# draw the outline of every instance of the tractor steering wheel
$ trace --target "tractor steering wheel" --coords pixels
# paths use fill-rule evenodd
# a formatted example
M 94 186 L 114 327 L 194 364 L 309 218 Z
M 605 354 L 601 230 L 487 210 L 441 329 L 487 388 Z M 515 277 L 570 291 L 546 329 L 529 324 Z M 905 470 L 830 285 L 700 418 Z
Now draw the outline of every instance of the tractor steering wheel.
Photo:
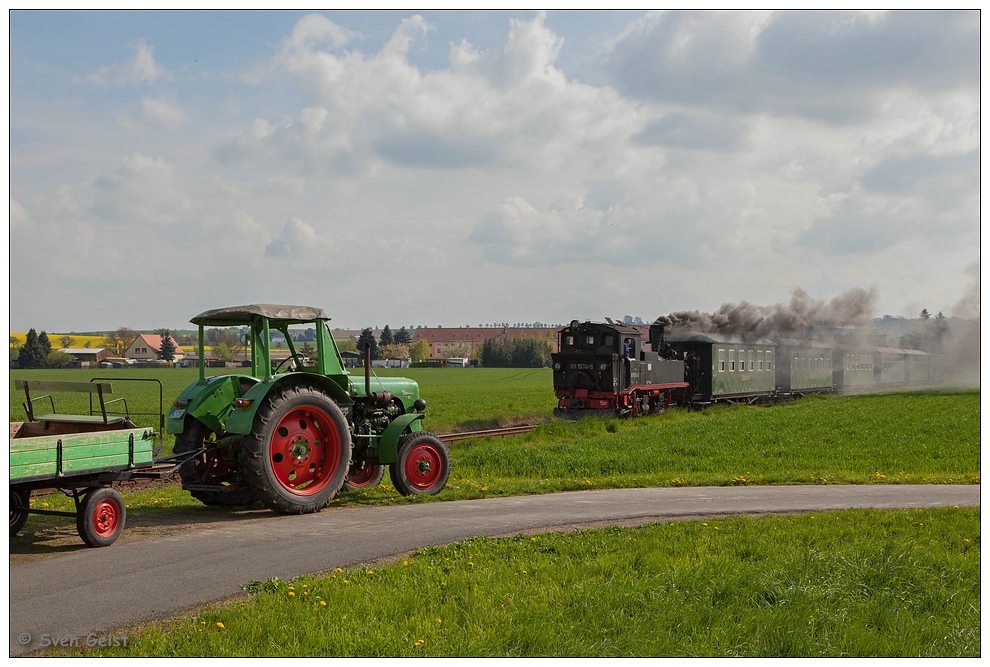
M 295 368 L 297 369 L 302 368 L 303 365 L 301 357 L 300 359 L 297 354 L 292 354 L 281 361 L 275 366 L 273 370 L 273 374 L 277 374 L 279 371 L 279 369 L 289 361 L 294 360 L 296 361 Z M 288 368 L 285 372 L 289 372 L 293 370 L 293 368 Z

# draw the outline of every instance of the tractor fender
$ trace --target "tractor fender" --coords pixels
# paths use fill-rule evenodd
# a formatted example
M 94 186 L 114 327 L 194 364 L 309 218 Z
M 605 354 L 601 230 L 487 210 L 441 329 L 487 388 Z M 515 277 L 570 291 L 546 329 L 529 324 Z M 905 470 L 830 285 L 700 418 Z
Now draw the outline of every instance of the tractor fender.
M 309 373 L 287 373 L 260 382 L 249 389 L 243 396 L 244 406 L 234 406 L 226 422 L 224 430 L 230 434 L 247 435 L 253 431 L 255 416 L 263 399 L 271 392 L 281 387 L 291 385 L 306 385 L 323 392 L 346 411 L 346 406 L 353 402 L 349 395 L 336 383 L 331 378 Z
M 172 434 L 180 434 L 184 431 L 186 415 L 191 416 L 200 421 L 215 432 L 222 432 L 225 415 L 230 411 L 233 400 L 237 397 L 238 391 L 235 386 L 241 376 L 214 376 L 191 384 L 179 395 L 168 415 L 166 427 L 166 432 Z
M 421 420 L 426 416 L 422 413 L 408 413 L 399 416 L 390 423 L 384 431 L 377 447 L 377 460 L 379 464 L 387 465 L 398 462 L 398 444 L 402 436 L 407 430 L 414 431 L 422 430 Z

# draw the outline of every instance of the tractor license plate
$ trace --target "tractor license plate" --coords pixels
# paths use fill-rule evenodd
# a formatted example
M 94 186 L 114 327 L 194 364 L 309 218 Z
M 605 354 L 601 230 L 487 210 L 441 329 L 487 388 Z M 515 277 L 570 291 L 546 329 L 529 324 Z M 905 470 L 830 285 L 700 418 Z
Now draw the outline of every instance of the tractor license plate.
M 168 415 L 168 419 L 181 419 L 185 413 L 185 409 L 179 408 L 173 408 Z

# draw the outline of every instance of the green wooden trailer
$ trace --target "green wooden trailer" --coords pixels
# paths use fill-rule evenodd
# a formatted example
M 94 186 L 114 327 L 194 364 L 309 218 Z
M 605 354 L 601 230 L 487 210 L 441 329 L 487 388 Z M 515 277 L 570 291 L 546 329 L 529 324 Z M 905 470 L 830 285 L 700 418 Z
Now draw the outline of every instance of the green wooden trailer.
M 14 387 L 25 392 L 24 408 L 29 421 L 11 423 L 9 440 L 10 536 L 14 537 L 24 526 L 30 513 L 76 517 L 78 533 L 87 545 L 97 547 L 112 544 L 123 530 L 126 514 L 123 498 L 112 486 L 113 482 L 166 477 L 187 460 L 189 456 L 160 458 L 161 426 L 165 421 L 161 408 L 161 383 L 157 380 L 129 379 L 125 380 L 158 382 L 160 392 L 159 429 L 135 425 L 123 399 L 106 399 L 113 391 L 111 383 L 102 381 L 72 382 L 17 380 Z M 30 493 L 43 489 L 60 491 L 73 497 L 77 509 L 72 513 L 30 508 Z M 61 414 L 56 412 L 53 394 L 88 393 L 90 400 L 89 414 Z M 35 407 L 48 401 L 51 411 L 39 412 Z M 116 403 L 123 403 L 123 412 L 113 413 Z

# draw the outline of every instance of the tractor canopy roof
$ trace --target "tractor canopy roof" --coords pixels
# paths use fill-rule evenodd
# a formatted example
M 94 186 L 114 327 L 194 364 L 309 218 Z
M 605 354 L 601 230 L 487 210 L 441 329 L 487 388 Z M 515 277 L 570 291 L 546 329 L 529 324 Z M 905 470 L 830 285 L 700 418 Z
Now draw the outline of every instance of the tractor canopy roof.
M 262 304 L 235 306 L 205 311 L 191 319 L 192 324 L 211 326 L 234 326 L 248 324 L 256 317 L 264 317 L 273 322 L 291 324 L 302 324 L 316 321 L 330 319 L 323 309 L 305 306 Z

